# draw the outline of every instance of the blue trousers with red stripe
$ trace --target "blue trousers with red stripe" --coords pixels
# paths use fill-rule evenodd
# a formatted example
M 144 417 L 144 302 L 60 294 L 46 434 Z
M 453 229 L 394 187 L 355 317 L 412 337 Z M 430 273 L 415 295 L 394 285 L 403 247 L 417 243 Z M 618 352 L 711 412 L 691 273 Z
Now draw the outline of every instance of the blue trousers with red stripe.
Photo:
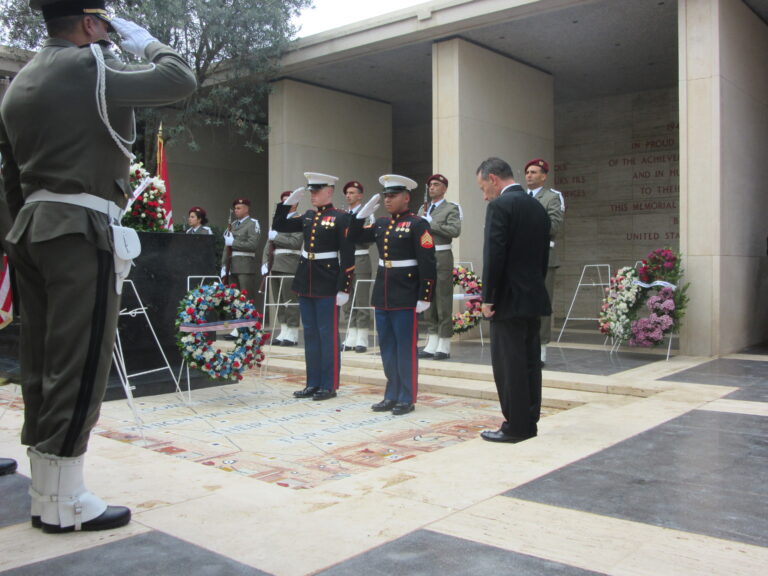
M 338 308 L 336 304 L 336 297 L 314 298 L 299 296 L 299 308 L 304 331 L 305 360 L 306 368 L 306 386 L 329 390 L 338 390 L 340 373 L 340 356 L 338 322 Z
M 415 309 L 390 310 L 376 309 L 375 314 L 376 324 L 384 371 L 387 380 L 385 394 L 385 399 L 399 403 L 412 404 L 416 402 L 418 387 L 417 373 L 418 369 L 416 348 L 417 340 L 417 325 Z

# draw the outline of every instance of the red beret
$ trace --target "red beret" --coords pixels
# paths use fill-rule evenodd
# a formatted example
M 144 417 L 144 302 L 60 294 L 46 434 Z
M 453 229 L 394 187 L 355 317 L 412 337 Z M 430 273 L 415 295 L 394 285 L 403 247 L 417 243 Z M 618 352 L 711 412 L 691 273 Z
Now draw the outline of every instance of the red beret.
M 280 196 L 280 200 L 282 201 L 292 194 L 292 192 L 291 190 L 287 190 L 283 192 L 282 192 Z
M 430 182 L 434 180 L 439 182 L 443 184 L 447 187 L 448 185 L 448 179 L 444 176 L 441 174 L 437 173 L 429 177 L 427 181 L 428 186 Z
M 202 207 L 196 206 L 194 206 L 189 209 L 188 213 L 193 213 L 191 212 L 197 213 L 200 217 L 204 217 L 206 216 L 206 212 Z
M 356 188 L 362 193 L 364 193 L 364 188 L 362 184 L 360 182 L 356 181 L 350 181 L 346 183 L 342 189 L 343 192 L 345 193 L 348 188 L 351 187 Z
M 528 167 L 532 166 L 536 166 L 541 168 L 544 173 L 549 173 L 549 166 L 547 162 L 541 158 L 537 158 L 528 162 L 525 166 L 524 171 L 527 171 Z
M 238 198 L 240 199 L 235 199 L 232 204 L 233 207 L 237 205 L 238 204 L 242 204 L 250 207 L 251 203 L 249 199 L 243 198 Z

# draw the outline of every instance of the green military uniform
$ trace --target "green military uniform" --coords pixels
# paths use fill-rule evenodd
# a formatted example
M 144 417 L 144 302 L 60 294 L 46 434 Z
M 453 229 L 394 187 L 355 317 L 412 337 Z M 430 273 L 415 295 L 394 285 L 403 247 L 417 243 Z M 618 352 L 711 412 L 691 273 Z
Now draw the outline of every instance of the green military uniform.
M 209 235 L 213 233 L 210 227 L 201 225 L 195 228 L 190 228 L 186 230 L 186 234 L 196 234 Z
M 434 239 L 437 268 L 437 276 L 435 286 L 435 292 L 432 305 L 423 315 L 428 324 L 428 334 L 449 341 L 453 334 L 453 274 L 454 260 L 451 245 L 452 239 L 457 237 L 461 234 L 462 214 L 458 204 L 443 199 L 432 209 L 433 204 L 428 205 L 426 213 L 431 217 L 430 226 Z M 418 216 L 424 216 L 425 212 L 423 205 L 418 212 Z M 433 353 L 437 350 L 426 347 L 425 351 Z
M 536 190 L 534 196 L 545 208 L 550 220 L 550 239 L 549 260 L 545 284 L 546 289 L 554 309 L 554 286 L 556 271 L 559 266 L 559 261 L 556 249 L 556 237 L 562 226 L 564 219 L 565 204 L 561 192 L 548 188 L 543 188 Z M 551 316 L 542 317 L 540 331 L 540 339 L 542 348 L 551 341 Z
M 248 294 L 252 299 L 256 293 L 256 275 L 259 265 L 256 255 L 261 231 L 257 220 L 247 216 L 232 223 L 231 230 L 233 237 L 231 265 L 229 271 L 229 282 L 237 285 L 240 290 L 247 290 Z M 222 266 L 226 268 L 227 250 L 223 253 Z
M 352 280 L 352 287 L 350 299 L 343 308 L 345 315 L 349 322 L 350 335 L 348 334 L 344 345 L 345 349 L 356 348 L 362 350 L 368 347 L 368 333 L 371 323 L 371 310 L 352 309 L 354 295 L 354 306 L 359 307 L 370 307 L 371 282 L 356 284 L 357 280 L 372 280 L 373 272 L 369 249 L 374 244 L 371 242 L 355 243 L 355 268 Z M 371 215 L 366 221 L 366 225 L 373 225 L 375 218 Z M 359 204 L 352 213 L 356 212 L 363 206 Z
M 15 76 L 0 107 L 0 149 L 8 203 L 15 220 L 7 239 L 16 270 L 21 298 L 22 335 L 20 353 L 25 414 L 22 441 L 42 452 L 69 458 L 85 453 L 90 432 L 97 421 L 109 371 L 116 328 L 119 300 L 116 293 L 112 248 L 106 211 L 109 201 L 123 208 L 129 193 L 129 160 L 117 147 L 99 114 L 96 101 L 97 61 L 89 45 L 80 47 L 66 40 L 51 37 L 33 59 Z M 109 49 L 97 44 L 105 63 L 106 104 L 110 124 L 122 137 L 129 137 L 133 129 L 133 106 L 164 106 L 187 96 L 196 88 L 195 76 L 179 54 L 155 40 L 146 47 L 146 57 L 153 65 L 128 65 L 118 61 Z M 41 189 L 62 196 L 86 193 L 97 203 L 96 209 L 54 201 L 24 202 Z
M 262 262 L 269 263 L 270 250 L 272 253 L 272 265 L 269 271 L 269 275 L 280 276 L 294 276 L 299 263 L 303 241 L 303 232 L 290 233 L 276 232 L 276 236 L 265 245 L 262 257 Z M 281 326 L 281 331 L 273 342 L 278 344 L 287 343 L 293 344 L 297 342 L 300 323 L 300 313 L 295 295 L 291 290 L 291 279 L 272 278 L 269 288 L 273 301 L 282 304 L 292 300 L 291 305 L 280 305 L 277 310 L 277 320 Z

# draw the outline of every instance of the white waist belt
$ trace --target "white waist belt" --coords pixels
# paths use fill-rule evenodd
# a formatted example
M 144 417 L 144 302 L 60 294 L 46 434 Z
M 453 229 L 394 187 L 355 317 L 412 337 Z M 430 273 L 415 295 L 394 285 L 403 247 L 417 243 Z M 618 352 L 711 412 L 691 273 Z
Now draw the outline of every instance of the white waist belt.
M 275 249 L 274 254 L 275 255 L 285 254 L 289 254 L 300 255 L 301 251 L 300 250 L 282 249 Z
M 378 259 L 378 265 L 387 268 L 392 268 L 411 267 L 418 266 L 418 261 L 414 259 L 404 260 L 386 260 Z
M 122 211 L 118 205 L 113 202 L 103 198 L 86 193 L 70 194 L 62 194 L 54 193 L 45 189 L 41 189 L 32 193 L 29 197 L 26 198 L 25 203 L 38 202 L 53 202 L 76 205 L 102 213 L 112 218 L 121 219 Z
M 358 249 L 360 250 L 355 250 L 354 255 L 357 256 L 369 255 L 369 251 L 366 249 Z
M 555 247 L 555 243 L 554 241 L 550 241 L 550 248 L 554 248 Z
M 245 257 L 255 257 L 254 253 L 239 251 L 233 251 L 232 254 L 233 258 L 234 256 Z
M 451 250 L 452 247 L 451 244 L 446 244 L 448 245 L 435 245 L 435 251 L 440 251 Z
M 302 249 L 300 255 L 309 260 L 333 259 L 338 258 L 339 254 L 337 251 L 331 252 L 313 253 L 309 253 Z

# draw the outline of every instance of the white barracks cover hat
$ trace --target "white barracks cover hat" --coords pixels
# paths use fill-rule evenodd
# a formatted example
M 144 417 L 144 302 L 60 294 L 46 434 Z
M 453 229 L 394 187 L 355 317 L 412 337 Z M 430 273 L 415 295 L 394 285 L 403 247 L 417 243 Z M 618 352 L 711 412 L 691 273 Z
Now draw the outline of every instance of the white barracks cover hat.
M 311 189 L 317 189 L 329 186 L 335 186 L 339 178 L 328 174 L 309 172 L 305 172 L 304 176 L 307 180 L 307 187 Z
M 409 191 L 414 189 L 417 187 L 417 183 L 413 180 L 405 176 L 392 174 L 384 174 L 379 179 L 380 184 L 384 187 L 384 193 L 391 192 L 395 192 L 407 190 Z

